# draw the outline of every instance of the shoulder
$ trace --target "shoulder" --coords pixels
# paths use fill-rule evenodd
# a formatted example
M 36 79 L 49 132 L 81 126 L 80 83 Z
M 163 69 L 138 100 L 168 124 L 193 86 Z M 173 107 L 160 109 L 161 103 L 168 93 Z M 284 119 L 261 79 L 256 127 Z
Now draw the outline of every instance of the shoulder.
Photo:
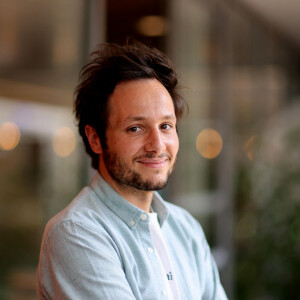
M 43 246 L 47 245 L 50 240 L 53 244 L 60 240 L 64 240 L 68 239 L 81 237 L 85 239 L 92 238 L 93 236 L 97 239 L 98 234 L 105 235 L 104 224 L 109 216 L 108 209 L 96 195 L 90 187 L 84 187 L 81 191 L 72 201 L 69 205 L 52 218 L 50 219 L 45 228 L 43 238 Z
M 169 213 L 168 222 L 172 227 L 177 226 L 175 227 L 180 227 L 183 229 L 182 230 L 186 231 L 188 235 L 192 236 L 194 235 L 201 238 L 201 239 L 205 239 L 205 236 L 201 225 L 198 220 L 194 217 L 193 218 L 192 214 L 185 209 L 179 206 L 169 202 L 164 201 Z
M 192 214 L 185 209 L 175 204 L 168 202 L 164 201 L 166 202 L 164 202 L 168 210 L 169 214 L 170 217 L 173 218 L 177 219 L 179 221 L 185 221 L 194 223 L 199 224 L 197 220 L 192 216 Z
M 59 269 L 63 263 L 65 269 L 67 264 L 80 267 L 84 264 L 89 264 L 94 261 L 103 259 L 119 265 L 120 263 L 120 254 L 114 238 L 110 223 L 111 223 L 111 217 L 104 205 L 101 205 L 101 201 L 93 196 L 93 192 L 88 188 L 84 188 L 76 198 L 63 210 L 51 219 L 46 226 L 43 236 L 40 254 L 39 267 L 39 276 L 42 276 L 43 270 L 54 267 Z

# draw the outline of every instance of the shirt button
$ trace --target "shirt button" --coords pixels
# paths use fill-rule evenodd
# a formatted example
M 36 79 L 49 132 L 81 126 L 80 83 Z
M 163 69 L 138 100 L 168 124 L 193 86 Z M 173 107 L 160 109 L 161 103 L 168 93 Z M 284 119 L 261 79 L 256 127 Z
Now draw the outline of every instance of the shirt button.
M 166 296 L 167 295 L 167 291 L 165 290 L 163 290 L 162 293 L 163 296 Z
M 153 253 L 153 248 L 149 247 L 148 247 L 147 251 L 150 253 Z
M 134 220 L 130 220 L 129 224 L 131 225 L 129 226 L 134 226 L 135 225 L 135 221 Z
M 145 214 L 141 214 L 141 218 L 143 221 L 147 220 L 148 216 Z

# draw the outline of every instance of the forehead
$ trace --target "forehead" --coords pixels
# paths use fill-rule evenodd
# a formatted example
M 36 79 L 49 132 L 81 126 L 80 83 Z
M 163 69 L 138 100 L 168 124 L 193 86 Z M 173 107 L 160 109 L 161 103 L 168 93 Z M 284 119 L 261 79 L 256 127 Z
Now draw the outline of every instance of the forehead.
M 171 97 L 166 88 L 156 79 L 141 79 L 137 80 L 125 81 L 117 85 L 109 100 L 109 112 L 110 110 L 109 120 L 116 119 L 116 121 L 120 122 L 131 117 L 152 118 L 158 118 L 164 115 L 167 115 L 175 117 L 174 105 Z

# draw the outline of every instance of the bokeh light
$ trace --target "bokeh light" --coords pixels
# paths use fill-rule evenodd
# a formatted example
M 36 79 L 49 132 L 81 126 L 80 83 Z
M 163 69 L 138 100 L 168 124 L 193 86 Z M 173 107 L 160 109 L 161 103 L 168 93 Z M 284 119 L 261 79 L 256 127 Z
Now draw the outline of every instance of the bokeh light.
M 256 146 L 257 142 L 257 138 L 256 136 L 252 136 L 245 144 L 245 150 L 249 159 L 253 161 L 255 158 L 255 153 L 254 155 L 255 149 L 254 149 Z
M 137 29 L 139 33 L 145 36 L 149 36 L 151 37 L 158 36 L 162 36 L 166 34 L 168 29 L 167 22 L 165 18 L 160 16 L 153 16 L 149 15 L 151 16 L 146 16 L 138 20 L 137 25 Z
M 18 127 L 15 123 L 11 122 L 6 122 L 1 125 L 0 130 L 0 149 L 8 151 L 13 149 L 19 144 L 20 138 L 20 131 Z
M 220 153 L 222 149 L 223 145 L 223 141 L 221 136 L 216 130 L 212 129 L 205 129 L 197 136 L 196 143 L 196 147 L 198 151 L 203 157 L 208 159 L 212 159 L 218 156 Z
M 58 129 L 57 129 L 53 136 L 52 143 L 53 149 L 56 154 L 61 157 L 65 157 L 69 155 L 74 151 L 76 144 L 76 137 L 74 133 L 70 128 L 66 127 L 62 127 Z

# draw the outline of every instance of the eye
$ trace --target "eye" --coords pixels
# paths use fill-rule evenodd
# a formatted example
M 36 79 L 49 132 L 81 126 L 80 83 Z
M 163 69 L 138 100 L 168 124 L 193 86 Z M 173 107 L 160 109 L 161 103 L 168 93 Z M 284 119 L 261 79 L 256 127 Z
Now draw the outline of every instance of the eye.
M 136 133 L 142 130 L 141 129 L 141 128 L 137 126 L 134 126 L 129 128 L 128 127 L 127 131 L 132 133 Z
M 172 125 L 167 123 L 163 124 L 161 126 L 162 131 L 163 130 L 168 130 L 172 128 Z

